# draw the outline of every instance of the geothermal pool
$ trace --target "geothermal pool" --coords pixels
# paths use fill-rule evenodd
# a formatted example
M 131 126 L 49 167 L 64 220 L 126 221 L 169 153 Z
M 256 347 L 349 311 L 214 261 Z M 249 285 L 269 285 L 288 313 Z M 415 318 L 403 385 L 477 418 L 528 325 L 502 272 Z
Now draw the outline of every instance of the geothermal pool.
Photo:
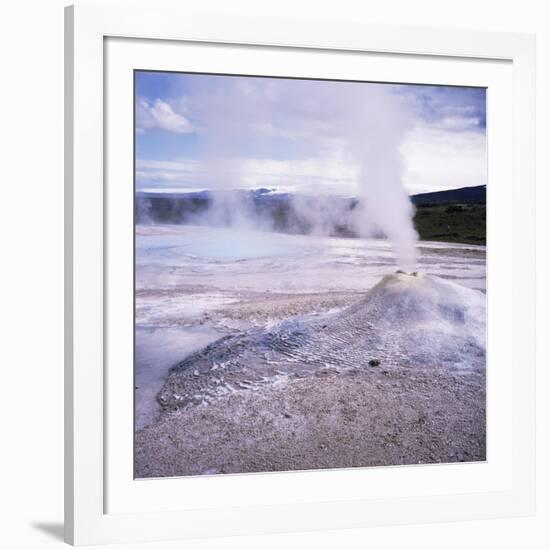
M 291 235 L 198 226 L 138 225 L 136 229 L 136 429 L 144 428 L 158 420 L 160 409 L 155 397 L 161 389 L 171 367 L 220 338 L 256 328 L 264 330 L 288 319 L 309 320 L 322 315 L 335 314 L 360 300 L 385 275 L 396 270 L 390 244 L 383 240 L 368 240 Z M 485 293 L 485 247 L 481 246 L 422 241 L 417 245 L 418 259 L 417 270 L 478 292 Z

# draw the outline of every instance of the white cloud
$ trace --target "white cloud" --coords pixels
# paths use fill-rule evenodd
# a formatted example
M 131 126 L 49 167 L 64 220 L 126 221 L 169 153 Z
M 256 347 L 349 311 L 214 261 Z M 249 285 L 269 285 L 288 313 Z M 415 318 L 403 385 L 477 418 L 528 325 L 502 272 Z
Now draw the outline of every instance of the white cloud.
M 438 122 L 437 126 L 442 129 L 461 132 L 463 131 L 472 130 L 474 131 L 479 128 L 480 121 L 479 117 L 463 117 L 452 116 L 443 118 Z
M 136 168 L 139 170 L 165 170 L 177 172 L 197 172 L 200 167 L 200 161 L 193 159 L 178 159 L 166 161 L 164 160 L 157 160 L 137 159 L 136 164 Z
M 402 152 L 405 159 L 405 166 L 404 183 L 409 193 L 414 193 L 463 187 L 483 185 L 487 184 L 486 140 L 485 133 L 478 130 L 465 131 L 459 132 L 426 125 L 419 125 L 408 136 L 402 147 Z
M 318 157 L 288 160 L 262 159 L 238 159 L 240 178 L 235 183 L 234 188 L 247 188 L 274 187 L 281 191 L 300 193 L 310 193 L 344 195 L 352 195 L 356 193 L 356 168 L 347 163 L 338 155 L 328 155 L 322 158 Z M 201 189 L 215 187 L 208 176 L 207 166 L 193 159 L 180 159 L 172 161 L 138 160 L 136 173 L 138 189 L 150 188 L 158 183 L 181 189 Z M 220 188 L 228 187 L 220 181 Z
M 404 160 L 404 185 L 409 194 L 462 187 L 484 185 L 487 181 L 485 132 L 478 129 L 456 131 L 457 124 L 441 125 L 431 125 L 419 123 L 409 132 L 401 148 Z M 336 147 L 330 152 L 326 151 L 318 155 L 300 159 L 234 158 L 230 159 L 238 166 L 238 174 L 231 181 L 231 188 L 244 188 L 272 187 L 286 192 L 352 196 L 358 194 L 357 169 Z M 166 187 L 176 189 L 198 190 L 208 188 L 227 187 L 227 183 L 208 176 L 209 166 L 197 159 L 181 158 L 167 161 L 138 159 L 136 172 L 138 188 Z M 222 164 L 218 179 L 224 179 L 224 161 Z
M 142 98 L 138 98 L 136 106 L 136 128 L 138 132 L 142 132 L 148 129 L 152 129 L 156 128 L 176 133 L 190 133 L 194 131 L 194 127 L 186 117 L 175 112 L 169 103 L 157 99 L 152 103 L 147 100 Z

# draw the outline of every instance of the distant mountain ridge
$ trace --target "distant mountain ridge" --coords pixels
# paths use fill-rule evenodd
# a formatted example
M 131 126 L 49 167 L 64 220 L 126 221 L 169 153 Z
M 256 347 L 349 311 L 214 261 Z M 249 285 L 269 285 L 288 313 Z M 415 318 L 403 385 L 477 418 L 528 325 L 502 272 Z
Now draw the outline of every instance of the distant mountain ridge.
M 411 200 L 415 205 L 432 203 L 460 202 L 486 204 L 486 185 L 466 187 L 433 192 L 428 192 L 411 195 Z M 137 191 L 136 196 L 144 198 L 169 199 L 183 199 L 210 200 L 215 193 L 228 193 L 249 194 L 254 197 L 264 200 L 283 200 L 292 196 L 290 193 L 277 193 L 275 189 L 261 188 L 250 191 L 240 190 L 215 192 L 209 191 L 183 192 L 173 192 Z M 339 198 L 336 200 L 348 200 L 353 201 L 358 199 L 345 199 Z
M 233 190 L 174 193 L 141 191 L 136 192 L 135 217 L 137 224 L 189 224 L 226 227 L 245 227 L 294 234 L 313 234 L 342 237 L 357 237 L 365 232 L 360 229 L 365 220 L 359 199 L 338 197 L 299 195 L 288 193 L 277 193 L 275 189 L 260 188 L 253 190 Z M 421 239 L 485 244 L 485 220 L 486 186 L 477 186 L 411 195 L 411 201 L 416 207 L 414 223 Z
M 469 187 L 433 192 L 423 193 L 410 196 L 414 205 L 422 205 L 430 203 L 435 204 L 456 202 L 471 203 L 486 204 L 486 185 Z

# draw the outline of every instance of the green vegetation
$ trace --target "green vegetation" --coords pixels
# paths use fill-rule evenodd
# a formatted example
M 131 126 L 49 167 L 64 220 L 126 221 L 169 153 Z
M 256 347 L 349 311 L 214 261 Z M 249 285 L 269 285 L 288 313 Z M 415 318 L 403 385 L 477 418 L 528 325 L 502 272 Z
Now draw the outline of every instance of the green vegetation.
M 481 203 L 428 203 L 416 206 L 416 214 L 414 220 L 415 226 L 421 240 L 455 242 L 482 245 L 486 245 L 486 205 Z

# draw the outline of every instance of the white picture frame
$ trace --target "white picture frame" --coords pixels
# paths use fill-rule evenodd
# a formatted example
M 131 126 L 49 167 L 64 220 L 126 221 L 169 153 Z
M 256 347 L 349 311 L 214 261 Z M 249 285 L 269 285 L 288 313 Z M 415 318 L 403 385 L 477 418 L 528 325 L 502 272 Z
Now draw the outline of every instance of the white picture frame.
M 367 26 L 348 21 L 286 20 L 219 16 L 188 12 L 176 2 L 97 5 L 85 2 L 66 8 L 66 98 L 65 199 L 66 247 L 65 540 L 74 545 L 162 540 L 195 537 L 262 533 L 524 515 L 534 513 L 535 472 L 534 455 L 535 296 L 534 291 L 535 238 L 534 223 L 534 38 L 527 35 Z M 499 187 L 488 185 L 489 285 L 489 327 L 494 326 L 493 347 L 489 333 L 489 364 L 500 364 L 488 381 L 489 434 L 495 434 L 484 470 L 473 465 L 432 466 L 351 470 L 135 481 L 127 469 L 132 460 L 128 436 L 132 431 L 127 369 L 107 369 L 107 354 L 119 354 L 109 332 L 118 328 L 111 310 L 127 316 L 128 302 L 108 290 L 122 281 L 112 281 L 109 261 L 130 256 L 124 222 L 115 225 L 109 221 L 114 209 L 123 221 L 131 210 L 125 185 L 109 186 L 113 177 L 126 182 L 133 169 L 126 136 L 133 98 L 128 96 L 128 109 L 108 109 L 109 105 L 123 106 L 128 72 L 136 67 L 136 56 L 151 69 L 179 63 L 181 47 L 195 48 L 197 68 L 209 57 L 200 55 L 201 48 L 210 49 L 210 63 L 225 63 L 222 52 L 237 49 L 270 51 L 263 74 L 277 74 L 277 51 L 297 60 L 284 68 L 298 76 L 305 70 L 297 58 L 323 55 L 324 70 L 336 70 L 335 55 L 369 60 L 377 80 L 489 85 L 495 92 L 493 117 L 489 116 L 489 181 L 498 177 Z M 180 504 L 184 481 L 190 494 L 207 496 Z M 111 396 L 123 394 L 121 405 L 114 408 Z M 242 63 L 253 63 L 254 56 L 244 55 Z M 310 65 L 313 77 L 322 69 Z

